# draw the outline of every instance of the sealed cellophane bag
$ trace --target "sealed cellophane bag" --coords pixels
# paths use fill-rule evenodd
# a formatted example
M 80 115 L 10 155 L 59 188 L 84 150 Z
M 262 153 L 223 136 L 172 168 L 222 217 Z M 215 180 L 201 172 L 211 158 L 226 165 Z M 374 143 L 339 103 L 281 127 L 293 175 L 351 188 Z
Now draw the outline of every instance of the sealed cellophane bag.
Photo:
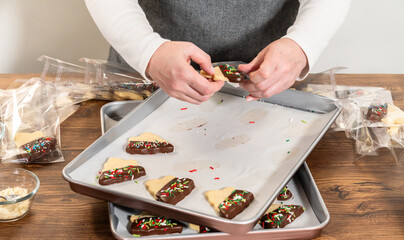
M 97 82 L 100 87 L 96 97 L 97 99 L 116 100 L 143 100 L 152 94 L 158 87 L 156 83 L 145 79 L 137 72 L 134 70 L 122 65 L 101 60 L 85 58 L 79 59 L 86 65 L 87 78 L 92 82 Z
M 18 87 L 4 90 L 0 102 L 1 106 L 0 113 L 0 121 L 3 132 L 1 135 L 1 145 L 0 156 L 1 162 L 16 163 L 51 163 L 64 161 L 61 149 L 59 125 L 62 117 L 66 117 L 67 112 L 75 111 L 75 107 L 71 104 L 64 104 L 60 101 L 66 93 L 57 89 L 53 84 L 45 82 L 39 78 L 34 78 L 25 81 Z
M 59 87 L 63 87 L 70 91 L 71 97 L 75 99 L 75 102 L 85 101 L 91 99 L 114 101 L 125 100 L 143 100 L 152 94 L 158 88 L 155 83 L 147 80 L 134 70 L 122 65 L 100 60 L 85 58 L 80 59 L 84 66 L 77 65 L 57 59 L 46 56 L 42 56 L 38 59 L 44 62 L 44 67 L 41 78 L 45 80 L 53 83 Z
M 378 156 L 377 149 L 384 148 L 390 149 L 394 157 L 398 163 L 404 163 L 404 112 L 393 103 L 393 98 L 389 90 L 379 87 L 342 86 L 337 84 L 337 77 L 336 73 L 345 68 L 334 68 L 324 72 L 310 75 L 305 81 L 299 82 L 295 85 L 296 89 L 326 96 L 334 100 L 341 109 L 340 115 L 335 122 L 332 129 L 336 131 L 344 131 L 347 137 L 355 140 L 355 148 L 356 152 L 360 157 L 365 156 Z

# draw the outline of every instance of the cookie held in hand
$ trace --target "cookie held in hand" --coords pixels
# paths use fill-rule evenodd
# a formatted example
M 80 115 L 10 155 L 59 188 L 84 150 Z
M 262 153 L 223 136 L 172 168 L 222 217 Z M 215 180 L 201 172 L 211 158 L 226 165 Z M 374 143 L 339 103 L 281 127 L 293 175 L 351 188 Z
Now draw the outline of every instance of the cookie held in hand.
M 243 74 L 238 71 L 234 66 L 227 64 L 223 64 L 216 67 L 214 67 L 215 74 L 213 76 L 209 74 L 202 70 L 201 69 L 200 74 L 206 78 L 215 80 L 216 81 L 228 81 L 234 83 L 238 83 L 243 82 L 244 78 Z
M 152 133 L 148 132 L 147 132 L 138 136 L 130 138 L 128 144 L 125 151 L 131 154 L 148 154 L 165 153 L 169 153 L 174 151 L 174 146 L 170 143 L 158 136 Z

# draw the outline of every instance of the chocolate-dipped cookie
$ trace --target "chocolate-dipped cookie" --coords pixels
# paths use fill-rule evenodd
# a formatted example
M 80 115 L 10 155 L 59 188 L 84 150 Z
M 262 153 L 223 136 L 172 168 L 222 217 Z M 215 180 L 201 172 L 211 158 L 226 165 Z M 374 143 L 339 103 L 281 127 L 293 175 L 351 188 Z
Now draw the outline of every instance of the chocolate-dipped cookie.
M 211 75 L 206 72 L 202 70 L 200 72 L 201 75 L 208 79 L 211 79 L 217 81 L 227 81 L 235 83 L 239 83 L 243 81 L 244 79 L 244 75 L 238 71 L 237 70 L 234 66 L 228 64 L 225 64 L 214 67 L 214 75 Z
M 221 216 L 229 219 L 233 218 L 240 213 L 249 206 L 250 202 L 254 199 L 254 194 L 245 190 L 237 190 L 232 187 L 228 187 L 220 190 L 214 190 L 205 192 L 206 197 L 209 202 L 213 207 Z
M 145 183 L 146 187 L 150 193 L 154 196 L 156 200 L 175 205 L 176 204 L 190 194 L 195 187 L 194 180 L 187 178 L 178 178 L 171 176 L 166 176 L 162 178 L 150 180 Z
M 175 178 L 169 182 L 156 193 L 156 200 L 175 205 L 176 204 L 190 194 L 191 192 L 195 187 L 194 182 L 192 179 L 186 178 Z
M 222 64 L 224 65 L 219 65 L 219 67 L 223 74 L 229 81 L 229 82 L 238 83 L 242 82 L 244 79 L 243 74 L 238 71 L 234 66 L 227 64 Z
M 102 172 L 99 178 L 99 184 L 102 185 L 107 185 L 129 181 L 136 179 L 147 174 L 145 170 L 142 166 L 138 166 L 128 165 L 128 166 L 121 168 L 117 168 Z
M 374 106 L 370 106 L 368 109 L 366 116 L 366 119 L 376 122 L 377 121 L 381 121 L 387 114 L 387 102 L 386 104 Z
M 252 193 L 244 190 L 234 190 L 230 195 L 230 196 L 225 199 L 219 206 L 219 212 L 221 216 L 230 219 L 234 218 L 237 215 L 242 212 L 245 208 L 249 206 L 250 202 L 254 199 L 254 197 Z
M 280 193 L 277 198 L 277 200 L 282 201 L 290 200 L 289 199 L 293 196 L 289 189 L 288 190 L 287 186 L 285 186 Z
M 148 154 L 165 153 L 169 153 L 174 151 L 174 146 L 170 143 L 156 135 L 152 133 L 144 133 L 140 135 L 129 139 L 129 142 L 126 148 L 126 152 L 130 153 L 131 154 Z
M 195 224 L 191 224 L 190 222 L 189 227 L 189 228 L 194 230 L 199 233 L 217 232 L 218 232 L 217 230 L 204 226 L 197 225 Z
M 134 235 L 140 236 L 159 235 L 177 233 L 182 233 L 183 226 L 178 222 L 172 219 L 162 217 L 152 216 L 146 217 L 141 217 L 133 221 L 130 228 L 130 233 Z
M 99 174 L 98 179 L 100 185 L 107 185 L 129 181 L 136 179 L 147 174 L 144 168 L 138 165 L 137 161 L 133 160 L 126 160 L 114 157 L 110 157 L 104 164 L 102 169 Z
M 27 159 L 27 162 L 30 163 L 34 161 L 42 158 L 53 152 L 56 148 L 56 144 L 57 140 L 55 138 L 49 137 L 42 137 L 37 139 L 30 142 L 24 144 L 19 147 L 19 149 L 23 152 L 18 155 L 18 158 Z
M 302 206 L 296 205 L 283 205 L 278 208 L 263 215 L 259 221 L 259 225 L 265 229 L 272 228 L 282 228 L 291 223 L 292 222 L 304 212 L 304 208 Z

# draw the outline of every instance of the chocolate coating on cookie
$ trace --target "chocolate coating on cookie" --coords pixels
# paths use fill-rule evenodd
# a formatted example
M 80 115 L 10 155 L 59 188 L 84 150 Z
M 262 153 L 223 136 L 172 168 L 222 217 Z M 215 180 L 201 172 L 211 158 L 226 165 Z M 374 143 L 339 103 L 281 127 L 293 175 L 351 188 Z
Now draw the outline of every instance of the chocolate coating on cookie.
M 234 217 L 240 213 L 246 208 L 249 206 L 250 202 L 254 199 L 254 195 L 250 192 L 243 190 L 234 190 L 219 206 L 219 212 L 221 216 L 230 219 L 234 218 Z
M 209 228 L 205 226 L 199 226 L 199 233 L 205 233 L 214 232 L 218 232 L 217 230 L 210 228 Z
M 155 235 L 159 235 L 177 233 L 181 233 L 183 228 L 183 226 L 178 222 L 174 220 L 165 218 L 163 217 L 145 217 L 137 219 L 133 222 L 130 229 L 130 233 L 133 234 L 141 236 Z
M 371 106 L 369 107 L 366 115 L 366 119 L 373 121 L 379 121 L 387 115 L 387 103 L 383 105 Z
M 107 185 L 129 181 L 136 179 L 147 174 L 144 168 L 140 166 L 136 166 L 130 165 L 122 168 L 118 168 L 102 172 L 99 178 L 99 184 L 102 185 Z
M 28 163 L 30 163 L 36 160 L 40 159 L 53 152 L 56 148 L 56 144 L 57 140 L 55 138 L 49 137 L 42 137 L 37 139 L 23 145 L 18 148 L 24 153 L 19 154 L 18 157 L 19 158 L 27 159 Z
M 150 141 L 130 141 L 126 148 L 126 152 L 127 152 L 131 154 L 148 154 L 165 153 L 169 153 L 174 151 L 174 146 L 170 143 L 166 142 Z
M 303 207 L 298 205 L 283 205 L 277 209 L 264 215 L 260 220 L 259 223 L 264 229 L 273 228 L 282 228 L 294 221 L 297 217 L 299 217 L 304 211 Z
M 155 194 L 158 201 L 160 201 L 171 204 L 175 205 L 176 204 L 190 194 L 191 192 L 195 187 L 194 182 L 192 179 L 186 178 L 174 178 L 163 187 Z
M 219 67 L 225 77 L 229 79 L 229 82 L 238 83 L 242 82 L 244 79 L 243 75 L 238 71 L 237 70 L 234 66 L 227 64 L 223 64 L 225 65 L 219 65 Z
M 292 194 L 286 186 L 285 186 L 280 193 L 277 198 L 277 200 L 281 201 L 285 201 L 290 199 L 291 197 L 292 199 Z

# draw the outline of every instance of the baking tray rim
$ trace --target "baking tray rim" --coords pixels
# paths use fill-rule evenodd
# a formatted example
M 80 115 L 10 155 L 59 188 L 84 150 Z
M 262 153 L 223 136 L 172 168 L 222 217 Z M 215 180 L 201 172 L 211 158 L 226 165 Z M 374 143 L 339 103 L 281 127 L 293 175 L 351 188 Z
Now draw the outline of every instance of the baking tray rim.
M 206 221 L 212 222 L 217 224 L 228 225 L 223 227 L 216 227 L 218 230 L 232 234 L 246 233 L 252 229 L 259 218 L 270 205 L 276 197 L 275 195 L 264 204 L 262 209 L 253 218 L 242 220 L 234 220 L 222 218 L 218 216 L 213 216 L 180 207 L 181 206 L 175 206 L 155 201 L 155 202 L 136 196 L 134 196 L 108 189 L 101 189 L 97 186 L 90 184 L 81 182 L 70 177 L 67 171 L 76 161 L 75 160 L 80 158 L 87 151 L 85 150 L 63 168 L 62 174 L 63 178 L 68 181 L 72 190 L 78 193 L 104 200 L 114 202 L 118 204 L 134 208 L 138 208 L 139 204 L 143 206 L 147 204 L 149 209 L 157 209 L 161 212 L 167 212 L 162 215 L 170 216 L 168 212 L 175 211 L 183 216 L 176 218 L 179 220 L 183 220 L 185 218 L 194 218 L 197 216 L 203 215 Z M 304 153 L 297 164 L 292 169 L 286 178 L 280 183 L 279 189 L 287 183 L 293 176 L 316 145 L 338 116 L 341 110 L 337 107 L 331 112 L 335 112 L 333 114 L 327 123 Z M 169 96 L 161 89 L 157 89 L 148 99 L 149 101 L 155 97 L 165 98 L 164 102 Z M 122 120 L 129 118 L 134 111 L 149 102 L 147 100 L 140 103 L 125 116 Z M 86 149 L 95 147 L 103 136 L 101 136 Z M 131 201 L 131 203 L 117 201 L 118 197 Z M 225 231 L 229 228 L 237 229 L 237 231 Z M 229 94 L 233 93 L 223 92 Z M 164 96 L 158 96 L 158 94 L 162 95 Z M 106 194 L 110 194 L 107 197 Z M 209 224 L 204 225 L 209 226 Z
M 323 211 L 325 219 L 322 223 L 313 207 L 313 210 L 316 216 L 320 223 L 316 226 L 307 227 L 303 228 L 283 229 L 279 229 L 267 231 L 264 229 L 256 231 L 251 231 L 245 234 L 261 234 L 259 235 L 269 234 L 270 231 L 284 231 L 290 232 L 311 231 L 315 231 L 320 230 L 319 235 L 321 234 L 322 229 L 326 227 L 330 220 L 330 215 L 320 192 L 317 186 L 308 166 L 306 162 L 304 162 L 299 169 L 304 168 L 304 171 L 308 177 L 310 182 L 311 182 L 312 190 L 314 190 L 315 195 L 319 201 L 320 206 Z M 108 115 L 105 113 L 106 109 L 114 105 L 139 104 L 139 101 L 133 100 L 128 101 L 117 101 L 108 103 L 102 106 L 100 110 L 101 124 L 101 128 L 103 135 L 106 131 L 105 118 Z M 109 220 L 111 231 L 117 239 L 123 239 L 119 233 L 115 230 L 114 226 L 113 213 L 114 203 L 108 202 L 107 204 L 108 208 Z M 213 237 L 230 236 L 223 232 L 222 232 L 208 234 L 204 234 L 204 236 L 209 237 Z M 195 238 L 197 236 L 201 233 L 196 233 L 194 234 L 190 234 L 184 235 L 180 238 L 186 238 L 191 237 Z M 179 237 L 182 235 L 177 235 L 174 237 Z M 310 206 L 312 204 L 309 198 Z M 302 182 L 301 184 L 303 189 Z M 295 175 L 292 176 L 295 177 Z

